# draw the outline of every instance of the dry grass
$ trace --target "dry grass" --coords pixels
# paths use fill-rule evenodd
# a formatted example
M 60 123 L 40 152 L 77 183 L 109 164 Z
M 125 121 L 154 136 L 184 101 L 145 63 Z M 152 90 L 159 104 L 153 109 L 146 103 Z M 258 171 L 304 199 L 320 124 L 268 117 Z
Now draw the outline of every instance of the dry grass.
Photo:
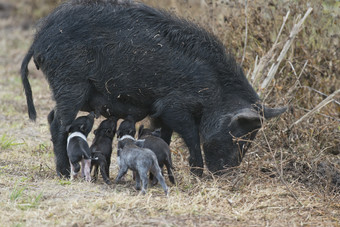
M 326 98 L 339 89 L 340 60 L 339 41 L 339 26 L 334 23 L 339 19 L 339 3 L 335 1 L 315 1 L 309 4 L 305 1 L 247 1 L 247 46 L 244 53 L 245 27 L 245 6 L 243 1 L 224 3 L 217 1 L 162 1 L 150 0 L 145 2 L 162 7 L 170 7 L 179 14 L 197 21 L 217 35 L 236 56 L 240 63 L 244 54 L 243 65 L 246 73 L 253 71 L 256 59 L 269 56 L 259 77 L 264 79 L 271 65 L 279 55 L 299 14 L 304 14 L 309 6 L 313 9 L 279 66 L 274 78 L 267 90 L 261 92 L 263 99 L 278 106 L 290 104 L 291 110 L 280 118 L 265 123 L 240 167 L 220 177 L 215 177 L 205 172 L 203 179 L 190 175 L 187 161 L 188 153 L 182 141 L 175 135 L 171 147 L 176 170 L 175 174 L 178 184 L 172 187 L 168 198 L 163 195 L 162 189 L 158 186 L 151 188 L 146 196 L 139 195 L 134 189 L 130 174 L 123 183 L 110 187 L 105 185 L 101 179 L 96 184 L 79 181 L 71 182 L 56 177 L 52 150 L 46 117 L 53 105 L 47 83 L 40 71 L 35 71 L 33 63 L 29 66 L 31 83 L 38 116 L 37 123 L 29 122 L 26 110 L 26 103 L 18 73 L 22 59 L 31 42 L 33 31 L 29 21 L 36 20 L 53 6 L 42 0 L 29 0 L 16 3 L 5 1 L 12 4 L 10 16 L 0 19 L 0 205 L 0 226 L 116 226 L 139 226 L 143 225 L 178 226 L 340 226 L 340 200 L 339 195 L 340 173 L 340 115 L 339 94 Z M 290 14 L 278 40 L 276 49 L 268 54 L 276 40 L 288 8 Z M 112 178 L 118 173 L 114 156 L 110 172 Z M 318 108 L 325 98 L 328 104 Z M 308 117 L 301 118 L 314 109 Z M 255 88 L 259 87 L 260 83 L 254 83 Z

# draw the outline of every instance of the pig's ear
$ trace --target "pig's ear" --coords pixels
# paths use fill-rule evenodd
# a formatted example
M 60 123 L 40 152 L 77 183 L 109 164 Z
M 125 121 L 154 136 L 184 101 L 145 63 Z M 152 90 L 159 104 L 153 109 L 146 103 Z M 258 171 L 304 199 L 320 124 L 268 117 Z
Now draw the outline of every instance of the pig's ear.
M 133 135 L 134 137 L 135 131 L 130 129 L 129 128 L 128 135 Z
M 122 150 L 122 145 L 123 147 L 122 142 L 122 140 L 121 142 L 118 138 L 117 149 L 118 152 L 121 148 Z
M 121 149 L 123 149 L 125 145 L 125 143 L 123 139 L 122 141 L 119 137 L 118 140 L 118 150 Z
M 93 111 L 92 111 L 87 115 L 90 119 L 94 119 L 96 116 L 95 112 Z
M 161 137 L 161 128 L 158 128 L 156 129 L 151 133 L 152 135 L 157 137 Z
M 67 125 L 66 128 L 66 132 L 68 132 L 68 134 L 72 125 Z
M 136 140 L 135 143 L 136 146 L 143 148 L 144 146 L 145 139 L 141 139 L 143 140 Z
M 248 108 L 244 109 L 239 112 L 232 117 L 230 123 L 229 122 L 229 127 L 239 127 L 244 125 L 246 127 L 257 128 L 261 127 L 262 122 L 263 118 L 261 115 L 254 110 L 250 109 L 251 108 Z
M 101 115 L 99 109 L 98 111 L 97 109 L 94 113 L 94 116 L 97 120 Z
M 264 106 L 263 108 L 264 116 L 267 120 L 268 119 L 279 116 L 280 115 L 285 112 L 288 108 L 288 107 L 275 108 L 271 108 Z
M 111 129 L 107 129 L 105 133 L 107 135 L 105 136 L 111 137 L 115 136 L 114 135 L 112 130 Z
M 142 125 L 139 127 L 138 134 L 138 138 L 140 138 L 142 134 L 144 127 L 144 125 Z
M 121 130 L 119 128 L 116 132 L 117 136 L 117 139 L 120 139 L 122 137 L 121 132 Z
M 85 133 L 86 129 L 84 124 L 83 123 L 80 127 L 80 131 L 84 133 Z

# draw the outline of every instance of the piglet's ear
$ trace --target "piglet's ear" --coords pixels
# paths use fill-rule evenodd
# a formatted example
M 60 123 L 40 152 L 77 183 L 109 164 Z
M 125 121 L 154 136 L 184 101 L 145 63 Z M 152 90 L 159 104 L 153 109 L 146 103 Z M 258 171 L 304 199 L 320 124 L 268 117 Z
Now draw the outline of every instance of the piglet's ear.
M 118 139 L 118 149 L 123 149 L 128 142 L 127 140 L 123 139 Z
M 80 130 L 83 132 L 85 132 L 86 128 L 85 130 L 85 125 L 83 123 L 80 127 Z
M 136 146 L 143 148 L 144 146 L 145 139 L 141 139 L 143 140 L 136 140 L 135 143 Z
M 161 137 L 161 128 L 158 128 L 156 129 L 151 133 L 152 135 L 157 137 Z
M 135 131 L 130 129 L 129 128 L 128 135 L 134 136 L 135 135 Z
M 139 127 L 138 134 L 138 138 L 140 138 L 142 134 L 144 127 L 144 125 L 142 125 Z
M 113 135 L 113 131 L 111 129 L 107 129 L 105 132 L 106 136 L 111 137 L 115 136 Z
M 118 151 L 124 147 L 124 144 L 122 140 L 118 139 L 118 143 L 117 148 L 118 146 Z
M 90 119 L 94 119 L 95 117 L 96 116 L 94 111 L 92 111 L 86 116 L 90 118 Z
M 118 129 L 116 132 L 117 136 L 117 139 L 119 139 L 118 142 L 122 136 L 121 133 L 122 132 Z
M 71 125 L 67 125 L 69 126 L 66 126 L 66 132 L 69 132 L 71 127 Z

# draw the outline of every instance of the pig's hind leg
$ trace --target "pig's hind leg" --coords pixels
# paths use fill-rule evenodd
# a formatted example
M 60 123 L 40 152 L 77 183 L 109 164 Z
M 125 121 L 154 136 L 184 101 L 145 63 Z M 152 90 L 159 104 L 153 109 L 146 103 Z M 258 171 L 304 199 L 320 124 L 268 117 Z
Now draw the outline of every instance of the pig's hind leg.
M 160 167 L 155 163 L 150 170 L 150 172 L 152 172 L 154 176 L 158 181 L 161 185 L 165 193 L 165 195 L 168 195 L 168 188 L 166 184 L 163 176 L 162 176 Z
M 75 168 L 73 164 L 72 165 L 71 161 L 69 161 L 70 165 L 71 174 L 70 175 L 70 179 L 71 181 L 77 178 L 77 176 L 78 172 L 75 172 Z
M 174 175 L 172 171 L 172 166 L 168 159 L 167 159 L 165 163 L 166 169 L 167 167 L 168 175 L 169 179 L 172 184 L 175 184 L 175 180 Z
M 136 190 L 141 190 L 141 179 L 138 171 L 133 171 L 135 177 L 136 183 Z
M 92 181 L 91 180 L 91 159 L 82 159 L 82 177 L 85 177 L 85 180 L 88 182 Z
M 111 181 L 110 181 L 108 173 L 109 173 L 107 163 L 105 159 L 104 158 L 100 160 L 99 159 L 100 167 L 100 171 L 105 183 L 109 185 L 111 185 Z
M 148 175 L 148 171 L 146 169 L 142 168 L 143 169 L 139 169 L 137 172 L 136 176 L 136 180 L 137 180 L 137 176 L 138 174 L 142 182 L 142 194 L 146 194 L 147 189 L 148 185 L 148 180 L 149 182 Z
M 120 165 L 121 165 L 117 176 L 115 180 L 115 183 L 118 183 L 123 176 L 127 173 L 128 169 L 129 168 L 125 165 L 123 166 L 121 162 Z

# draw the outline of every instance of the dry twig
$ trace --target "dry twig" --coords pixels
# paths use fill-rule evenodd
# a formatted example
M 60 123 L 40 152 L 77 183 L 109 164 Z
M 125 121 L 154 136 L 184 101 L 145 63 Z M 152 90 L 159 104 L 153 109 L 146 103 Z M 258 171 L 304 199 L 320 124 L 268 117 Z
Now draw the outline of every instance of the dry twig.
M 340 89 L 338 89 L 321 102 L 313 109 L 298 120 L 293 123 L 290 127 L 291 128 L 295 125 L 296 125 L 305 119 L 309 117 L 314 114 L 314 113 L 318 111 L 329 103 L 333 101 L 333 97 L 339 93 L 340 93 Z
M 300 86 L 300 88 L 306 88 L 310 90 L 315 92 L 324 97 L 328 97 L 329 96 L 324 93 L 309 86 Z M 332 100 L 335 104 L 340 105 L 340 102 L 334 99 Z
M 269 84 L 273 79 L 277 71 L 280 64 L 285 56 L 287 52 L 301 28 L 308 15 L 311 13 L 312 9 L 313 8 L 309 8 L 302 19 L 297 23 L 294 25 L 288 38 L 279 56 L 276 61 L 271 67 L 268 73 L 266 78 L 264 80 L 261 85 L 261 89 L 266 89 Z
M 287 95 L 288 98 L 290 94 L 299 86 L 301 86 L 300 81 L 300 77 L 301 79 L 302 74 L 308 63 L 308 60 L 306 60 L 304 64 L 302 69 L 301 70 L 299 75 L 297 76 L 295 73 L 296 79 L 296 83 L 295 81 L 294 86 L 291 87 L 288 91 L 286 95 Z
M 282 24 L 276 40 L 270 50 L 260 59 L 259 64 L 257 64 L 257 61 L 258 57 L 256 57 L 256 62 L 255 60 L 254 68 L 251 79 L 253 83 L 253 84 L 257 84 L 258 77 L 260 73 L 260 71 L 261 73 L 267 64 L 273 59 L 275 55 L 274 52 L 278 45 L 278 41 L 284 27 L 288 18 L 290 11 L 288 11 L 286 15 L 283 19 L 283 23 Z

